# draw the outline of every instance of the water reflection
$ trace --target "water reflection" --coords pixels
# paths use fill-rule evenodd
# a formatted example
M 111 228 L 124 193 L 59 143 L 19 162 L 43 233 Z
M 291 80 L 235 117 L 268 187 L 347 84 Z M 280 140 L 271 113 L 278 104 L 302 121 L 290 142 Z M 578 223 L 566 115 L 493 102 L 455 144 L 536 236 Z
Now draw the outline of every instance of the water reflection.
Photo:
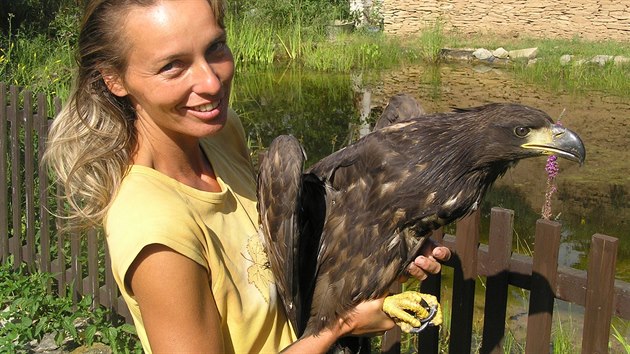
M 311 163 L 347 144 L 359 135 L 361 120 L 370 122 L 379 114 L 390 96 L 404 91 L 417 98 L 428 112 L 448 111 L 452 107 L 469 107 L 491 102 L 517 102 L 541 108 L 555 118 L 561 117 L 563 124 L 580 134 L 587 148 L 587 160 L 583 167 L 562 160 L 558 179 L 558 192 L 553 204 L 553 214 L 563 224 L 560 263 L 564 265 L 585 269 L 591 236 L 597 232 L 621 238 L 617 270 L 619 279 L 630 281 L 630 245 L 622 240 L 630 233 L 630 180 L 627 147 L 630 136 L 630 105 L 626 97 L 616 97 L 595 92 L 578 95 L 550 91 L 543 87 L 524 84 L 507 72 L 493 68 L 482 70 L 474 67 L 445 65 L 437 67 L 412 66 L 386 72 L 373 72 L 351 75 L 315 73 L 296 70 L 283 70 L 259 72 L 239 72 L 235 81 L 233 102 L 235 108 L 242 116 L 253 148 L 264 147 L 278 134 L 293 134 L 303 142 Z M 536 221 L 540 216 L 546 182 L 545 158 L 523 160 L 499 181 L 483 203 L 482 230 L 486 230 L 492 205 L 515 210 L 515 246 L 524 254 L 531 250 Z M 371 115 L 367 116 L 365 106 L 369 103 Z

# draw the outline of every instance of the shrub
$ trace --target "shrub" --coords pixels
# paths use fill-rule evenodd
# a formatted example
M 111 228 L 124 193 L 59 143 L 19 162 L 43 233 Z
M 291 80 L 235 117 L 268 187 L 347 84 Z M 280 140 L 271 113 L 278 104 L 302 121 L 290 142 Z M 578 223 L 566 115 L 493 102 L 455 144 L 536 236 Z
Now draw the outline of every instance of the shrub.
M 32 350 L 30 342 L 34 340 L 39 341 L 47 334 L 54 335 L 56 343 L 70 349 L 83 345 L 90 346 L 97 341 L 109 345 L 114 352 L 142 352 L 133 326 L 125 323 L 104 308 L 94 306 L 91 297 L 85 295 L 75 304 L 70 295 L 61 297 L 48 290 L 54 285 L 54 275 L 47 273 L 36 272 L 30 273 L 24 264 L 15 270 L 11 261 L 0 265 L 0 352 L 27 352 Z M 72 289 L 68 289 L 67 294 L 73 294 Z

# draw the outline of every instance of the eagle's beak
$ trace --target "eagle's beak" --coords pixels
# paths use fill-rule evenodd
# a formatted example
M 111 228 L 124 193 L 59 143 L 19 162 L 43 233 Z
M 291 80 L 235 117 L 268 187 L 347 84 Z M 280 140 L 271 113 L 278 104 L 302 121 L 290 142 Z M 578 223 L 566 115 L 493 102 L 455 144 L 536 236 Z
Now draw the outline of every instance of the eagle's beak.
M 574 132 L 558 124 L 553 124 L 550 129 L 546 129 L 530 134 L 528 141 L 521 146 L 526 149 L 531 149 L 536 150 L 543 154 L 550 155 L 556 155 L 577 162 L 581 165 L 584 162 L 586 153 L 584 145 L 580 137 Z

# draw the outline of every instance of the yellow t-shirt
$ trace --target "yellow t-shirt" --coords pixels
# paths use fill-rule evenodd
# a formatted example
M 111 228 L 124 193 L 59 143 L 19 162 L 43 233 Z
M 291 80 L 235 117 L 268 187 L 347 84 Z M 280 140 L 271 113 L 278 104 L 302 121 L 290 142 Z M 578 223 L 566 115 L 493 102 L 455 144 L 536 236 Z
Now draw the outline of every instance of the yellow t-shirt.
M 123 181 L 106 217 L 105 228 L 114 277 L 129 308 L 144 349 L 147 353 L 151 351 L 137 302 L 124 285 L 125 275 L 133 261 L 144 247 L 151 244 L 162 244 L 201 264 L 211 275 L 211 286 L 221 319 L 221 328 L 226 351 L 237 353 L 275 353 L 296 340 L 284 313 L 257 229 L 258 219 L 256 207 L 256 185 L 242 126 L 236 114 L 231 111 L 226 125 L 218 134 L 201 140 L 202 147 L 212 165 L 222 190 L 219 194 L 201 191 L 183 184 L 153 169 L 137 165 L 132 166 Z

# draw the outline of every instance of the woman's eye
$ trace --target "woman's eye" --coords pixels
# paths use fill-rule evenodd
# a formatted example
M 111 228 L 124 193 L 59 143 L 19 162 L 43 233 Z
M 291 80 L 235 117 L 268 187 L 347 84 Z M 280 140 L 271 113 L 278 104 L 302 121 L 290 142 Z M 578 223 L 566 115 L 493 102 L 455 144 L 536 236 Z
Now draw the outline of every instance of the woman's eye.
M 527 135 L 528 135 L 531 130 L 529 127 L 518 127 L 514 129 L 515 134 L 519 137 L 523 137 Z
M 169 77 L 176 77 L 180 72 L 181 74 L 184 64 L 181 62 L 177 61 L 173 61 L 165 65 L 159 70 L 159 74 L 165 75 Z
M 225 41 L 220 41 L 212 44 L 206 51 L 208 58 L 221 57 L 222 57 L 225 52 L 225 50 L 227 47 L 227 45 Z
M 219 41 L 221 42 L 217 42 L 212 45 L 209 50 L 210 52 L 214 52 L 223 50 L 225 48 L 226 44 L 224 41 Z
M 173 69 L 174 68 L 174 64 L 173 63 L 169 63 L 164 66 L 159 70 L 160 72 L 161 73 L 166 72 Z

